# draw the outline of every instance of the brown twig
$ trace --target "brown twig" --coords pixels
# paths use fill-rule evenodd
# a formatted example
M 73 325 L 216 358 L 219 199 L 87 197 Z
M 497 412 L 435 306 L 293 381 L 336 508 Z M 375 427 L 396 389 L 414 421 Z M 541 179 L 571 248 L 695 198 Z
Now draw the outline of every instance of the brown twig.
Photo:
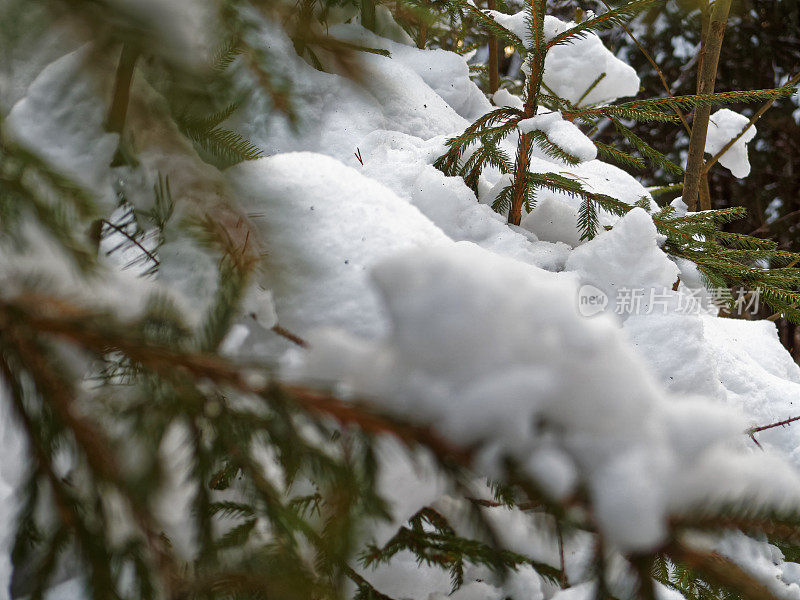
M 306 348 L 310 345 L 302 338 L 286 329 L 278 324 L 277 324 L 272 327 L 272 331 L 299 346 Z
M 560 568 L 560 585 L 563 590 L 569 587 L 566 570 L 563 536 L 561 526 L 558 520 L 556 520 L 556 530 L 559 554 Z
M 636 45 L 651 65 L 652 65 L 661 81 L 662 85 L 669 96 L 673 97 L 674 95 L 670 88 L 662 71 L 656 62 L 634 35 L 628 26 L 622 23 L 622 28 Z M 680 107 L 672 105 L 672 108 L 679 118 L 688 134 L 691 135 L 691 129 L 683 112 Z M 601 0 L 608 10 L 612 10 L 612 8 L 605 0 Z
M 738 135 L 725 144 L 722 149 L 706 162 L 703 173 L 707 174 L 712 166 L 740 139 L 749 128 L 753 126 L 774 103 L 778 98 L 771 98 L 764 103 L 754 114 Z M 792 86 L 800 80 L 800 72 L 798 72 L 785 83 L 784 86 Z
M 119 351 L 135 362 L 157 374 L 170 379 L 187 374 L 195 378 L 201 377 L 221 386 L 227 386 L 242 393 L 258 396 L 266 396 L 277 390 L 286 394 L 287 400 L 303 410 L 331 417 L 343 425 L 355 425 L 369 433 L 392 435 L 409 446 L 418 444 L 428 448 L 443 461 L 466 466 L 471 462 L 473 449 L 455 446 L 434 432 L 432 428 L 403 422 L 399 419 L 381 414 L 372 407 L 356 401 L 344 401 L 327 392 L 300 386 L 278 385 L 269 383 L 262 387 L 252 386 L 243 370 L 216 356 L 183 352 L 140 339 L 121 323 L 108 322 L 108 317 L 74 306 L 55 298 L 31 294 L 16 300 L 0 300 L 0 332 L 10 322 L 21 319 L 33 330 L 62 338 L 91 352 L 103 354 L 113 351 Z M 80 438 L 89 446 L 92 442 L 92 436 L 88 432 Z M 102 470 L 106 473 L 112 473 L 116 470 L 107 465 Z M 47 386 L 56 393 L 58 389 Z
M 772 221 L 764 224 L 759 227 L 748 234 L 752 236 L 753 235 L 764 232 L 769 231 L 771 227 L 777 223 L 784 221 L 793 217 L 800 214 L 800 210 L 795 210 Z
M 489 87 L 489 93 L 493 94 L 499 89 L 499 46 L 497 37 L 490 32 L 488 40 L 488 48 L 489 52 L 488 63 Z M 487 0 L 487 6 L 489 10 L 496 10 L 496 0 Z
M 155 266 L 159 266 L 160 262 L 154 254 L 148 250 L 137 240 L 123 228 L 105 219 L 101 219 L 101 224 L 109 227 L 121 234 L 138 248 L 153 262 Z
M 786 419 L 766 425 L 754 427 L 747 430 L 747 433 L 752 436 L 756 433 L 774 428 L 788 425 L 796 421 L 800 420 L 800 416 L 790 418 Z

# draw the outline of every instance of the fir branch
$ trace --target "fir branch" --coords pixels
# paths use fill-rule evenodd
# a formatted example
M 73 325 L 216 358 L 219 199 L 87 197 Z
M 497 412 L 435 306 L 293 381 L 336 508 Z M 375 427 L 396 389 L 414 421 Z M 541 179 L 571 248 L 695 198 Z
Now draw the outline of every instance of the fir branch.
M 729 560 L 716 553 L 708 553 L 692 549 L 685 545 L 675 542 L 666 549 L 665 554 L 671 558 L 674 562 L 686 564 L 699 573 L 710 582 L 738 592 L 747 600 L 778 600 L 766 587 Z
M 663 168 L 669 173 L 679 175 L 683 175 L 683 169 L 671 161 L 661 153 L 656 150 L 627 127 L 622 124 L 617 118 L 612 118 L 611 121 L 617 131 L 637 150 L 646 158 L 655 164 Z
M 492 35 L 498 38 L 507 40 L 512 45 L 523 55 L 527 52 L 527 50 L 521 39 L 515 34 L 501 25 L 490 16 L 467 0 L 448 0 L 448 3 L 465 13 L 476 19 L 477 22 Z
M 551 39 L 547 44 L 548 48 L 564 43 L 569 43 L 575 39 L 584 37 L 593 31 L 610 28 L 623 24 L 632 18 L 644 9 L 662 0 L 634 0 L 616 9 L 610 10 L 593 18 L 585 20 L 564 32 Z
M 748 122 L 738 134 L 730 140 L 711 158 L 706 162 L 702 173 L 708 173 L 711 167 L 752 127 L 775 102 L 778 98 L 770 98 L 755 112 Z M 790 87 L 793 88 L 800 80 L 800 71 L 786 81 L 782 88 Z
M 544 153 L 548 157 L 559 160 L 570 165 L 574 165 L 582 162 L 581 159 L 568 153 L 559 146 L 550 140 L 544 132 L 539 130 L 535 130 L 528 133 L 531 139 Z M 506 172 L 513 170 L 509 169 Z
M 595 202 L 589 198 L 584 198 L 581 203 L 577 222 L 579 230 L 581 234 L 580 241 L 591 240 L 596 236 L 599 224 Z
M 606 160 L 612 161 L 622 166 L 626 166 L 638 170 L 642 170 L 645 168 L 645 164 L 642 160 L 627 154 L 611 146 L 601 142 L 593 141 L 598 150 L 600 157 Z
M 657 63 L 633 34 L 629 27 L 623 23 L 621 27 L 631 39 L 655 70 L 667 94 L 671 96 L 674 95 L 671 90 L 661 69 Z M 672 107 L 680 119 L 687 133 L 691 136 L 691 130 L 685 116 L 679 107 Z M 601 0 L 608 10 L 613 10 L 606 0 Z
M 613 105 L 590 108 L 585 108 L 564 112 L 564 117 L 569 119 L 601 116 L 623 118 L 644 121 L 676 122 L 680 120 L 677 115 L 664 112 L 661 108 L 670 108 L 675 107 L 689 109 L 700 106 L 710 106 L 715 104 L 745 102 L 753 102 L 766 99 L 774 99 L 791 95 L 795 89 L 791 87 L 786 86 L 778 88 L 746 91 L 736 91 L 678 96 L 639 100 Z

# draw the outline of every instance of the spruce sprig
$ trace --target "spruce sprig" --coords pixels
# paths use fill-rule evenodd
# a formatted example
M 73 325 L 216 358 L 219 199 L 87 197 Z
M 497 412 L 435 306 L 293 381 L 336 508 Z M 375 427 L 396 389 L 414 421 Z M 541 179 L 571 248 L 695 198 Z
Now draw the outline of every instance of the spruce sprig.
M 662 0 L 635 0 L 614 9 L 589 19 L 585 20 L 548 41 L 548 48 L 565 43 L 570 43 L 576 39 L 582 38 L 594 31 L 616 27 L 625 23 L 645 9 Z

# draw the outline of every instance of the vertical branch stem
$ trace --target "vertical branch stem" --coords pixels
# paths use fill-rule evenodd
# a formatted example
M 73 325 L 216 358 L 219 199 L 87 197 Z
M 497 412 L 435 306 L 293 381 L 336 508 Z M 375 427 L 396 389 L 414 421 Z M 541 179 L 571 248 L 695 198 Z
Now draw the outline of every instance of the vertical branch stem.
M 488 43 L 489 55 L 488 64 L 489 86 L 489 93 L 493 94 L 499 89 L 499 47 L 498 40 L 495 35 L 490 33 Z M 488 10 L 494 10 L 496 7 L 496 0 L 488 0 L 487 4 Z
M 542 77 L 547 47 L 543 31 L 544 18 L 546 7 L 546 0 L 531 0 L 532 13 L 533 47 L 530 53 L 530 74 L 526 87 L 526 98 L 523 111 L 525 118 L 530 118 L 536 115 L 538 108 L 538 98 L 542 82 Z M 515 225 L 519 225 L 521 221 L 522 208 L 525 203 L 528 191 L 528 167 L 530 162 L 532 146 L 531 135 L 520 132 L 516 160 L 514 178 L 512 186 L 512 202 L 508 217 L 508 222 Z
M 566 570 L 563 535 L 560 523 L 556 519 L 556 529 L 559 553 L 560 569 L 560 586 L 563 590 L 569 587 Z
M 130 90 L 136 62 L 139 55 L 139 51 L 126 42 L 122 49 L 117 69 L 112 100 L 107 119 L 107 128 L 109 132 L 123 134 L 130 98 Z
M 416 42 L 418 49 L 425 49 L 427 41 L 428 28 L 428 24 L 426 20 L 427 14 L 425 15 L 419 15 L 419 23 L 418 36 Z M 424 0 L 423 1 L 423 5 L 425 4 Z
M 732 0 L 716 0 L 710 10 L 705 33 L 703 37 L 698 71 L 697 94 L 713 93 L 721 48 L 730 7 Z M 683 199 L 692 211 L 697 210 L 699 196 L 703 187 L 703 158 L 711 109 L 710 106 L 698 106 L 695 110 L 684 182 Z M 710 197 L 703 193 L 701 210 L 710 210 Z
M 420 23 L 418 35 L 417 40 L 417 46 L 419 49 L 423 49 L 426 47 L 427 39 L 427 25 L 424 23 Z
M 362 26 L 374 32 L 376 24 L 376 7 L 375 0 L 361 0 L 361 22 Z

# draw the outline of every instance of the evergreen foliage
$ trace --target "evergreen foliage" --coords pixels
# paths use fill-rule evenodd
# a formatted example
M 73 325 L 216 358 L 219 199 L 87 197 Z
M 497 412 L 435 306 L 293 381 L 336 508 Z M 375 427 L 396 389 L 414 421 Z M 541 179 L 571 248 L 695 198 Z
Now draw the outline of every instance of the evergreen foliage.
M 650 0 L 636 0 L 578 24 L 548 41 L 542 39 L 544 4 L 532 3 L 529 9 L 530 37 L 535 43 L 525 51 L 530 70 L 527 80 L 524 110 L 500 107 L 478 119 L 459 136 L 447 141 L 448 151 L 434 163 L 444 174 L 463 177 L 466 183 L 477 192 L 478 178 L 485 167 L 494 167 L 513 176 L 513 183 L 499 191 L 492 205 L 496 211 L 507 215 L 510 223 L 519 224 L 523 207 L 529 213 L 535 205 L 537 189 L 560 192 L 582 198 L 577 225 L 583 240 L 593 239 L 598 230 L 598 210 L 603 209 L 614 214 L 623 214 L 632 207 L 607 196 L 590 192 L 577 180 L 554 173 L 526 173 L 533 145 L 546 156 L 570 165 L 581 161 L 555 144 L 542 132 L 520 133 L 516 160 L 512 165 L 497 142 L 512 134 L 520 120 L 534 116 L 539 105 L 561 111 L 563 118 L 595 128 L 602 117 L 609 119 L 620 136 L 645 158 L 668 173 L 680 176 L 682 169 L 623 124 L 623 119 L 638 122 L 679 122 L 679 114 L 665 109 L 687 109 L 721 103 L 757 102 L 791 95 L 796 90 L 789 86 L 763 90 L 736 91 L 657 98 L 583 108 L 574 106 L 568 100 L 540 92 L 546 49 L 586 35 L 588 31 L 619 25 L 655 3 Z M 798 271 L 792 267 L 764 269 L 753 265 L 765 260 L 773 267 L 797 262 L 794 255 L 777 251 L 777 244 L 757 238 L 720 231 L 720 225 L 745 215 L 739 209 L 706 212 L 686 217 L 676 217 L 669 206 L 653 217 L 659 231 L 669 239 L 666 248 L 673 255 L 688 259 L 696 264 L 710 287 L 742 286 L 748 289 L 759 289 L 768 305 L 791 320 L 799 318 L 800 296 L 796 290 Z M 600 155 L 621 165 L 639 169 L 645 166 L 640 159 L 601 142 L 596 144 Z
M 194 321 L 171 298 L 154 292 L 134 317 L 122 318 L 101 298 L 84 306 L 70 300 L 57 283 L 17 272 L 0 295 L 0 369 L 14 415 L 23 430 L 30 460 L 13 550 L 16 595 L 42 599 L 65 567 L 81 573 L 91 599 L 336 599 L 345 597 L 348 580 L 358 600 L 392 600 L 353 569 L 354 559 L 366 567 L 384 563 L 406 550 L 420 562 L 448 569 L 454 591 L 464 583 L 464 569 L 478 565 L 502 576 L 525 565 L 556 587 L 569 585 L 562 552 L 575 536 L 590 536 L 596 542 L 597 598 L 654 598 L 653 579 L 692 599 L 774 597 L 728 559 L 684 546 L 681 534 L 737 529 L 753 536 L 768 535 L 792 559 L 799 556 L 800 520 L 796 514 L 767 514 L 756 507 L 711 506 L 673 519 L 669 544 L 648 554 L 624 556 L 624 571 L 638 583 L 635 592 L 608 580 L 603 542 L 585 489 L 561 501 L 547 496 L 509 459 L 490 499 L 472 497 L 471 448 L 454 446 L 430 430 L 385 415 L 353 399 L 342 401 L 332 390 L 301 387 L 274 379 L 271 365 L 234 363 L 220 351 L 260 267 L 260 250 L 250 237 L 246 218 L 205 206 L 193 213 L 179 208 L 167 173 L 144 186 L 153 203 L 144 210 L 123 190 L 115 200 L 121 218 L 113 219 L 93 195 L 54 166 L 0 137 L 0 230 L 5 239 L 28 250 L 42 241 L 27 226 L 43 231 L 87 282 L 105 267 L 97 248 L 112 238 L 111 255 L 136 246 L 145 281 L 159 270 L 158 249 L 179 235 L 195 240 L 195 250 L 214 256 L 218 287 L 209 308 Z M 502 214 L 533 210 L 537 192 L 565 193 L 581 200 L 578 225 L 584 241 L 598 234 L 600 210 L 620 215 L 633 208 L 564 174 L 528 171 L 533 146 L 567 164 L 579 162 L 540 131 L 520 135 L 515 159 L 498 144 L 542 106 L 566 106 L 564 116 L 589 125 L 606 116 L 637 152 L 675 175 L 681 169 L 633 133 L 620 119 L 674 121 L 670 106 L 690 107 L 709 102 L 753 100 L 787 94 L 786 89 L 638 101 L 604 107 L 577 108 L 540 90 L 546 48 L 619 23 L 654 3 L 638 0 L 584 22 L 548 43 L 542 35 L 546 0 L 534 0 L 530 14 L 532 40 L 524 111 L 503 106 L 484 115 L 448 144 L 449 151 L 435 163 L 445 174 L 461 176 L 476 191 L 482 170 L 492 166 L 510 178 L 492 206 Z M 150 84 L 162 91 L 168 107 L 161 116 L 187 146 L 198 145 L 211 183 L 217 168 L 262 156 L 258 147 L 223 125 L 239 106 L 220 89 L 231 83 L 230 70 L 240 65 L 272 101 L 273 109 L 292 115 L 290 83 L 275 73 L 267 51 L 250 42 L 249 3 L 227 0 L 221 14 L 235 41 L 224 46 L 197 90 L 193 74 L 169 63 L 141 67 Z M 765 240 L 721 231 L 719 226 L 743 214 L 736 208 L 679 216 L 668 206 L 652 215 L 670 253 L 693 261 L 711 283 L 761 288 L 774 309 L 800 318 L 797 258 Z M 459 527 L 433 506 L 420 510 L 382 546 L 363 547 L 363 524 L 389 518 L 387 506 L 378 493 L 376 452 L 388 436 L 432 458 L 455 495 L 470 505 L 470 527 Z M 558 565 L 503 548 L 486 515 L 503 509 L 540 515 L 563 559 Z M 120 24 L 118 34 L 144 52 L 149 37 L 109 3 L 75 2 L 77 19 Z M 292 21 L 298 50 L 313 62 L 315 47 L 344 56 L 371 49 L 322 39 L 311 25 L 317 14 L 311 8 Z M 191 502 L 177 517 L 191 542 L 170 536 L 155 515 L 160 496 L 168 486 L 191 489 Z M 449 18 L 471 19 L 522 49 L 522 41 L 466 0 L 449 0 L 442 9 Z M 137 138 L 129 123 L 122 140 L 126 164 L 113 167 L 137 172 Z M 626 165 L 644 168 L 642 159 L 600 143 L 600 151 Z M 756 268 L 756 261 L 769 261 L 772 269 Z M 279 473 L 264 466 L 275 459 Z

